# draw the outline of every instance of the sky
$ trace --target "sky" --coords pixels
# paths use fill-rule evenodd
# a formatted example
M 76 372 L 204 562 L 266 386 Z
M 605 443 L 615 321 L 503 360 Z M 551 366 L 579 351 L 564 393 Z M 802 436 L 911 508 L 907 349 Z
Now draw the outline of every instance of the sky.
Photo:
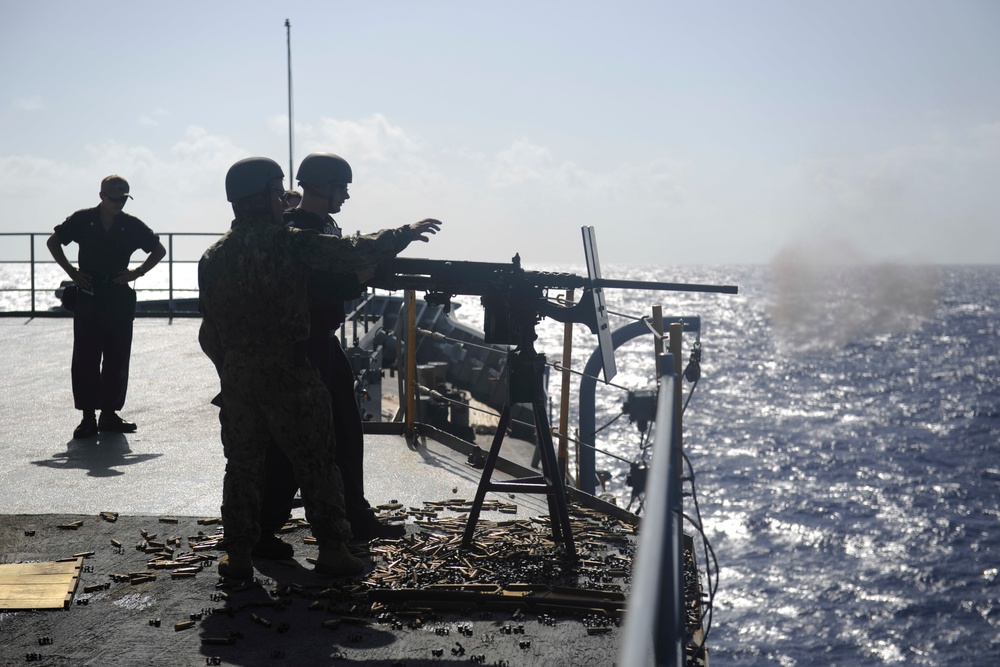
M 751 0 L 729 1 L 451 0 L 358 2 L 258 0 L 162 3 L 89 0 L 2 0 L 0 11 L 0 191 L 6 203 L 0 232 L 48 232 L 75 210 L 97 205 L 100 179 L 114 172 L 129 180 L 134 198 L 125 209 L 159 232 L 225 232 L 233 216 L 224 194 L 225 172 L 239 158 L 265 154 L 289 169 L 311 151 L 330 151 L 345 157 L 355 170 L 350 199 L 336 218 L 345 231 L 366 233 L 435 216 L 445 225 L 431 243 L 406 250 L 408 256 L 506 262 L 517 252 L 528 267 L 583 262 L 580 227 L 595 226 L 602 265 L 766 264 L 798 251 L 824 261 L 1000 264 L 1000 3 L 993 0 Z M 288 33 L 290 20 L 293 138 L 289 156 Z

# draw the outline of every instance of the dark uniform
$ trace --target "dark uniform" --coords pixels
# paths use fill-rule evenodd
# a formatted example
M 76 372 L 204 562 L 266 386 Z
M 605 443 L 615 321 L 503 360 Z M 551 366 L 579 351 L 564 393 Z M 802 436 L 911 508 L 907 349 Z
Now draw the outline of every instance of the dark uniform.
M 110 230 L 105 231 L 100 219 L 99 207 L 79 210 L 53 229 L 62 246 L 75 242 L 79 245 L 78 262 L 80 271 L 92 277 L 92 291 L 80 290 L 74 312 L 74 345 L 71 371 L 75 408 L 82 410 L 119 411 L 123 406 L 126 398 L 136 298 L 134 290 L 126 284 L 113 284 L 114 277 L 127 270 L 132 254 L 139 249 L 151 254 L 159 245 L 159 237 L 139 219 L 125 213 L 118 213 Z
M 223 409 L 221 415 L 227 461 L 222 510 L 228 552 L 249 554 L 259 535 L 258 518 L 266 448 L 274 442 L 290 460 L 302 492 L 307 517 L 320 544 L 351 539 L 344 508 L 342 480 L 333 455 L 329 393 L 305 355 L 310 326 L 307 284 L 311 269 L 335 267 L 347 271 L 360 269 L 396 255 L 417 235 L 407 227 L 344 239 L 276 226 L 269 215 L 237 218 L 229 232 L 203 254 L 199 267 L 200 304 L 204 316 L 200 338 L 203 348 L 220 370 Z
M 356 272 L 342 273 L 314 271 L 310 277 L 308 287 L 310 322 L 310 334 L 307 344 L 307 355 L 332 397 L 332 411 L 336 461 L 342 475 L 347 518 L 355 535 L 363 534 L 378 522 L 364 493 L 364 440 L 362 420 L 354 391 L 354 376 L 350 362 L 335 333 L 345 320 L 344 301 L 360 297 L 365 287 L 358 282 Z M 286 521 L 294 503 L 294 495 L 298 487 L 289 460 L 273 446 L 267 453 L 267 464 L 260 519 L 262 533 L 276 533 Z M 329 216 L 320 215 L 301 209 L 290 209 L 283 214 L 286 226 L 337 236 L 342 235 Z

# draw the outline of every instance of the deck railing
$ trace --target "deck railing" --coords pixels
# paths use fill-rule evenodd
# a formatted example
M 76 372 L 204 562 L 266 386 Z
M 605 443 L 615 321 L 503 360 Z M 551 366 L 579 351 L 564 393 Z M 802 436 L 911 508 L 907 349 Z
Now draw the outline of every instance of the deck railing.
M 659 382 L 652 464 L 645 499 L 645 508 L 631 584 L 631 594 L 622 641 L 619 665 L 685 666 L 685 634 L 681 471 L 680 438 L 675 405 L 679 382 L 675 370 L 673 354 L 664 354 L 659 357 Z
M 61 307 L 56 292 L 67 276 L 51 256 L 45 244 L 52 232 L 0 232 L 0 317 L 64 317 L 72 315 Z M 159 234 L 167 252 L 163 260 L 151 271 L 133 286 L 144 305 L 136 314 L 141 317 L 174 317 L 197 316 L 197 311 L 189 304 L 198 296 L 196 266 L 201 255 L 218 233 L 208 232 L 170 232 Z M 67 257 L 73 264 L 77 263 L 77 246 L 72 244 L 66 247 Z M 142 262 L 137 253 L 136 261 L 130 263 L 133 268 Z

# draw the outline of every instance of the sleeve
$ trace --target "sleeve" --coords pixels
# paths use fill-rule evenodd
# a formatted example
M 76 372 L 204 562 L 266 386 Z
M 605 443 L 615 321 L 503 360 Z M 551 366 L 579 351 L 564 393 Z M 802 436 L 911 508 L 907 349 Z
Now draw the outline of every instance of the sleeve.
M 54 228 L 54 232 L 62 245 L 68 245 L 73 242 L 78 242 L 80 237 L 80 232 L 82 228 L 83 211 L 78 211 L 68 217 L 65 221 Z
M 135 246 L 150 254 L 157 246 L 159 242 L 159 236 L 152 231 L 144 222 L 137 218 L 131 217 L 132 240 Z
M 292 253 L 298 260 L 315 269 L 345 273 L 362 269 L 393 257 L 407 247 L 414 237 L 408 226 L 397 229 L 382 230 L 373 234 L 361 236 L 338 237 L 318 234 L 315 232 L 290 228 L 288 238 Z

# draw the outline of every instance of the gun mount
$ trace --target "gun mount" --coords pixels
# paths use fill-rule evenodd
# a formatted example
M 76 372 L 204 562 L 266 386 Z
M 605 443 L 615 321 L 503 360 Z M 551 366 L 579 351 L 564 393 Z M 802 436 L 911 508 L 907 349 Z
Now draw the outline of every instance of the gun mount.
M 543 373 L 545 357 L 534 350 L 535 328 L 542 317 L 587 325 L 597 337 L 603 360 L 604 379 L 608 383 L 616 373 L 610 329 L 603 294 L 603 288 L 699 292 L 737 293 L 737 287 L 625 280 L 606 280 L 601 277 L 593 226 L 582 229 L 588 277 L 567 273 L 527 271 L 522 268 L 519 254 L 514 256 L 510 264 L 405 258 L 397 257 L 383 264 L 368 285 L 379 289 L 424 291 L 428 303 L 449 309 L 452 296 L 479 295 L 484 308 L 484 338 L 486 343 L 517 346 L 508 354 L 508 396 L 469 516 L 462 546 L 469 547 L 487 491 L 500 491 L 545 494 L 548 498 L 553 538 L 564 543 L 569 557 L 575 557 L 575 547 L 570 525 L 565 492 L 546 413 Z M 510 481 L 492 481 L 492 475 L 511 416 L 511 404 L 528 403 L 532 404 L 543 475 Z M 584 295 L 574 306 L 562 306 L 548 300 L 545 293 L 550 289 L 583 289 Z

